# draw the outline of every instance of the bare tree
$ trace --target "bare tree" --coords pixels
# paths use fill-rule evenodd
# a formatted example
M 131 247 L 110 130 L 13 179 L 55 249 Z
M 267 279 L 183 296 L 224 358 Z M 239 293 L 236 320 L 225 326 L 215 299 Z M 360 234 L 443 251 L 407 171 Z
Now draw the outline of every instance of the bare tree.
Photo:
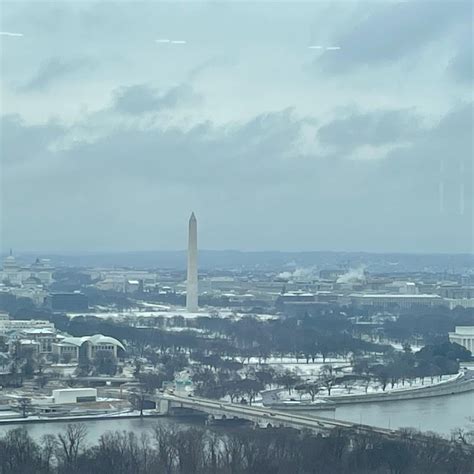
M 133 407 L 135 411 L 136 410 L 140 411 L 140 416 L 142 417 L 143 416 L 143 412 L 145 401 L 145 390 L 144 388 L 141 384 L 139 388 L 138 386 L 134 391 L 130 393 L 129 398 L 129 400 Z
M 321 380 L 321 382 L 327 390 L 328 392 L 328 397 L 329 395 L 330 397 L 332 388 L 335 384 L 336 383 L 336 379 L 332 365 L 328 364 L 323 366 L 322 366 L 320 374 Z
M 291 389 L 300 381 L 300 377 L 293 373 L 287 370 L 286 372 L 280 375 L 276 378 L 276 383 L 282 385 L 288 390 L 288 394 L 291 395 Z
M 41 437 L 41 459 L 45 472 L 48 473 L 52 472 L 51 468 L 54 460 L 55 460 L 55 453 L 58 447 L 58 442 L 56 436 L 51 434 L 46 434 Z
M 78 455 L 83 445 L 87 435 L 87 427 L 83 424 L 68 424 L 65 432 L 57 435 L 59 443 L 59 448 L 66 465 L 73 465 L 76 463 Z
M 304 383 L 296 386 L 295 388 L 298 392 L 303 393 L 309 394 L 311 398 L 311 401 L 314 402 L 316 396 L 319 392 L 320 391 L 320 387 L 318 383 L 314 382 L 306 382 Z
M 26 418 L 28 413 L 31 409 L 31 399 L 27 397 L 23 397 L 18 399 L 18 406 L 22 413 L 23 418 Z
M 36 376 L 35 380 L 37 387 L 41 389 L 45 387 L 47 384 L 49 380 L 49 378 L 47 375 L 43 374 L 38 374 L 40 375 Z
M 24 427 L 9 430 L 1 440 L 0 445 L 0 472 L 3 474 L 10 474 L 19 473 L 32 474 L 40 471 L 40 464 L 41 460 L 39 447 L 30 436 Z
M 158 424 L 156 424 L 153 429 L 153 435 L 156 446 L 159 469 L 163 471 L 166 474 L 172 474 L 176 456 L 176 443 L 175 441 L 177 437 L 175 432 Z

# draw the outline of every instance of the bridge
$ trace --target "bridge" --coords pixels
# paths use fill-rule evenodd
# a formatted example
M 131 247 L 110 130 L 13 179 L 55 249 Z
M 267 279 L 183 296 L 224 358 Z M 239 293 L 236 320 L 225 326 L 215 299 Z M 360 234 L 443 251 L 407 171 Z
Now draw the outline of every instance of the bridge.
M 259 426 L 270 427 L 284 427 L 299 430 L 308 430 L 319 433 L 327 433 L 336 428 L 348 430 L 355 434 L 374 433 L 392 439 L 408 439 L 412 442 L 432 447 L 437 445 L 441 446 L 452 445 L 450 440 L 440 437 L 434 437 L 428 433 L 424 434 L 420 432 L 410 433 L 404 430 L 387 429 L 317 416 L 278 411 L 272 409 L 268 407 L 257 407 L 214 400 L 191 396 L 181 396 L 174 393 L 165 392 L 158 395 L 155 400 L 157 407 L 161 413 L 172 413 L 173 408 L 185 408 L 205 413 L 216 419 L 241 419 L 248 420 Z M 457 444 L 458 448 L 474 455 L 474 446 L 470 444 Z
M 260 426 L 271 427 L 283 427 L 301 430 L 305 429 L 320 432 L 329 431 L 335 428 L 342 428 L 360 432 L 376 433 L 390 437 L 399 437 L 403 434 L 396 430 L 391 430 L 316 416 L 277 411 L 267 407 L 258 407 L 196 397 L 182 396 L 172 393 L 160 393 L 156 400 L 157 408 L 162 413 L 172 413 L 174 409 L 185 408 L 205 413 L 216 419 L 241 419 L 248 420 Z

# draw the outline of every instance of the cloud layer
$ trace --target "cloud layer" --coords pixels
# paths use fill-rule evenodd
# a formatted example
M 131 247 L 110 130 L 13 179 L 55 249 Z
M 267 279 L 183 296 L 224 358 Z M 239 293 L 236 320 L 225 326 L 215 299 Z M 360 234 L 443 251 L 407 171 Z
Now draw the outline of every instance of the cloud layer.
M 3 41 L 2 69 L 7 71 L 2 89 L 4 114 L 1 119 L 2 199 L 2 246 L 38 250 L 116 250 L 173 249 L 185 247 L 186 218 L 193 209 L 198 215 L 202 248 L 459 252 L 472 251 L 472 99 L 469 86 L 472 82 L 472 45 L 465 44 L 471 25 L 465 21 L 471 10 L 468 2 L 412 3 L 347 4 L 339 13 L 326 4 L 310 5 L 190 4 L 184 12 L 181 5 L 145 4 L 132 8 L 124 4 L 69 4 L 40 8 L 36 4 L 5 7 L 2 29 L 26 32 L 21 41 Z M 184 47 L 160 47 L 155 38 L 187 38 Z M 319 45 L 341 45 L 339 50 L 307 48 Z M 116 34 L 126 25 L 127 35 Z

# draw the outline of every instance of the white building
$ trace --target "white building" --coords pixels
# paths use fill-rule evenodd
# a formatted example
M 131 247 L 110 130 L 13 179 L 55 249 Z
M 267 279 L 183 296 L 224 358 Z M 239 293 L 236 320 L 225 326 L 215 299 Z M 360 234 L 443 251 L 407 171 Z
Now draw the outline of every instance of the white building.
M 35 341 L 39 344 L 39 353 L 52 353 L 52 344 L 58 340 L 58 338 L 55 330 L 50 328 L 31 328 L 29 329 L 25 329 L 20 332 L 20 338 L 23 339 Z
M 36 355 L 39 355 L 40 353 L 41 346 L 39 342 L 34 340 L 28 339 L 21 339 L 15 342 L 15 351 L 19 351 L 19 353 L 24 353 L 28 351 L 32 351 L 31 352 Z M 13 350 L 13 346 L 9 346 L 12 348 L 9 350 Z
M 46 285 L 50 285 L 53 280 L 52 276 L 55 268 L 51 265 L 50 259 L 41 259 L 37 258 L 35 262 L 31 265 L 30 270 L 30 277 L 34 277 L 41 281 L 42 284 Z
M 3 262 L 3 267 L 2 271 L 0 275 L 2 281 L 5 281 L 13 285 L 20 285 L 22 281 L 21 269 L 15 258 L 10 250 L 10 254 L 5 258 Z
M 87 272 L 94 280 L 100 280 L 95 285 L 98 289 L 105 290 L 109 290 L 121 292 L 133 292 L 139 290 L 141 285 L 146 286 L 155 286 L 158 282 L 156 273 L 145 271 L 133 270 L 103 270 L 95 272 Z
M 432 294 L 371 294 L 367 293 L 365 294 L 351 294 L 350 297 L 352 303 L 358 305 L 368 305 L 386 308 L 397 305 L 401 308 L 410 308 L 414 306 L 435 306 L 444 304 L 443 298 L 438 295 Z
M 18 298 L 27 298 L 33 301 L 35 305 L 39 306 L 43 305 L 44 301 L 48 294 L 49 293 L 40 286 L 33 287 L 29 286 L 23 286 L 17 287 L 10 288 L 9 292 Z
M 138 291 L 139 291 L 141 285 L 139 280 L 132 279 L 128 279 L 125 283 L 125 293 L 134 293 Z
M 390 285 L 387 286 L 396 288 L 399 294 L 410 295 L 418 294 L 419 292 L 417 287 L 415 283 L 410 281 L 395 281 Z
M 449 338 L 450 342 L 459 344 L 467 349 L 473 353 L 474 353 L 474 326 L 455 326 L 455 333 L 449 333 Z
M 474 308 L 474 298 L 458 298 L 454 299 L 448 298 L 444 298 L 445 303 L 448 305 L 451 310 L 457 307 L 470 308 Z
M 43 320 L 0 320 L 0 335 L 2 335 L 13 332 L 19 332 L 23 330 L 32 329 L 46 328 L 54 330 L 54 324 L 51 322 Z
M 118 349 L 126 350 L 120 341 L 108 336 L 98 334 L 93 336 L 71 337 L 64 338 L 59 342 L 52 342 L 52 353 L 57 354 L 60 360 L 63 360 L 66 356 L 72 361 L 77 361 L 81 358 L 92 360 L 98 351 L 107 351 L 112 353 L 117 358 Z
M 53 279 L 52 277 L 54 269 L 48 259 L 38 259 L 31 265 L 23 267 L 17 261 L 10 250 L 10 254 L 3 260 L 3 267 L 0 273 L 0 282 L 5 282 L 11 285 L 21 286 L 25 280 L 32 277 L 38 279 L 41 285 L 48 285 L 52 283 Z
M 97 389 L 93 388 L 68 388 L 66 389 L 57 389 L 52 391 L 53 400 L 55 404 L 72 403 L 76 403 L 96 401 L 97 397 Z

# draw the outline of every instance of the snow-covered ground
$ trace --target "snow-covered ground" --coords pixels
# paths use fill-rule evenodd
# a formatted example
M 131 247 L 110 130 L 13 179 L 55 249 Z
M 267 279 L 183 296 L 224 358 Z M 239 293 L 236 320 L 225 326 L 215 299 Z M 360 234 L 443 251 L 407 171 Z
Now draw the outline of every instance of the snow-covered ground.
M 424 387 L 425 388 L 449 382 L 458 379 L 462 374 L 446 375 L 440 380 L 436 377 L 432 383 L 429 377 L 425 378 L 424 383 L 419 379 L 410 383 L 406 381 L 404 385 L 400 382 L 392 389 L 389 383 L 385 390 L 385 393 L 390 393 L 402 391 L 418 389 Z M 337 396 L 362 395 L 368 394 L 383 393 L 381 385 L 376 381 L 371 381 L 367 388 L 361 384 L 351 384 L 349 389 L 343 386 L 334 386 L 331 391 L 331 396 Z M 309 394 L 302 394 L 294 390 L 289 394 L 287 390 L 281 389 L 277 395 L 279 401 L 284 402 L 293 400 L 310 402 L 311 398 Z M 321 388 L 315 399 L 315 403 L 321 403 L 321 398 L 329 396 L 326 388 Z
M 77 363 L 65 364 L 61 364 L 57 363 L 59 364 L 52 364 L 49 368 L 48 372 L 56 372 L 63 376 L 64 377 L 72 376 L 74 373 L 77 367 Z
M 208 317 L 241 319 L 246 317 L 251 316 L 260 320 L 266 320 L 277 319 L 277 316 L 268 314 L 250 314 L 234 312 L 229 309 L 221 309 L 217 311 L 204 309 L 197 312 L 189 312 L 184 308 L 176 308 L 159 305 L 159 308 L 149 309 L 136 308 L 122 311 L 93 311 L 82 313 L 68 313 L 68 318 L 73 318 L 83 316 L 92 316 L 104 319 L 114 319 L 119 320 L 143 318 L 152 317 L 152 318 L 159 317 L 168 318 L 181 317 L 185 319 L 195 319 L 201 317 Z
M 98 414 L 89 414 L 85 413 L 81 414 L 76 414 L 68 416 L 59 416 L 51 417 L 34 415 L 30 415 L 24 419 L 18 412 L 9 411 L 7 415 L 2 418 L 0 415 L 0 423 L 4 422 L 7 423 L 26 422 L 37 421 L 50 421 L 52 420 L 59 421 L 63 420 L 68 421 L 80 420 L 81 418 L 94 419 L 130 417 L 140 417 L 140 411 L 128 409 L 126 410 L 121 410 L 113 412 L 106 412 Z M 143 410 L 143 416 L 155 416 L 159 413 L 155 410 Z
M 403 344 L 394 342 L 388 342 L 395 350 L 402 351 L 403 349 Z M 423 348 L 425 346 L 421 345 L 416 345 L 410 344 L 410 346 L 412 350 L 412 352 L 417 352 Z M 386 343 L 388 343 L 387 342 L 383 342 Z
M 324 365 L 331 365 L 334 371 L 336 377 L 343 375 L 352 373 L 352 368 L 349 359 L 339 358 L 327 358 L 323 364 L 322 358 L 317 358 L 314 363 L 309 361 L 308 365 L 305 360 L 299 359 L 297 363 L 296 358 L 288 357 L 270 357 L 265 360 L 253 357 L 248 360 L 243 361 L 245 365 L 256 366 L 263 364 L 270 366 L 280 372 L 290 371 L 298 375 L 301 379 L 311 380 L 316 381 Z M 353 395 L 359 395 L 379 393 L 383 393 L 382 386 L 378 379 L 373 379 L 368 384 L 360 380 L 351 381 L 332 387 L 331 392 L 331 396 Z M 440 381 L 438 377 L 434 377 L 432 382 L 430 377 L 407 380 L 403 383 L 399 380 L 392 389 L 391 383 L 388 383 L 385 389 L 385 393 L 410 390 L 442 384 L 454 380 L 463 374 L 459 373 L 454 375 L 444 375 Z M 294 390 L 289 394 L 287 390 L 282 389 L 271 392 L 279 392 L 277 396 L 278 400 L 282 401 L 301 401 L 310 402 L 311 398 L 309 394 L 300 393 Z M 328 389 L 321 385 L 320 390 L 316 397 L 315 402 L 320 403 L 322 398 L 329 396 Z
M 297 375 L 310 377 L 311 376 L 317 376 L 324 365 L 331 365 L 335 369 L 341 369 L 341 373 L 350 372 L 350 364 L 349 360 L 341 358 L 326 358 L 325 362 L 323 362 L 322 358 L 316 358 L 314 364 L 311 360 L 308 364 L 305 359 L 299 359 L 297 362 L 296 358 L 290 357 L 270 357 L 264 360 L 253 357 L 248 360 L 243 360 L 244 364 L 249 365 L 255 365 L 264 364 L 270 366 L 275 369 L 282 372 L 289 371 L 296 373 Z

